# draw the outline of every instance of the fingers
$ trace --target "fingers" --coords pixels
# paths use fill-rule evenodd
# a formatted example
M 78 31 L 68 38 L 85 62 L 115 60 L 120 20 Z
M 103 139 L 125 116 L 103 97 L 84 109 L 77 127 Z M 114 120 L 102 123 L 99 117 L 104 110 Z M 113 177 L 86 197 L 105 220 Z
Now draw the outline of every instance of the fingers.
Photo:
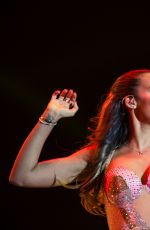
M 57 98 L 61 91 L 59 90 L 58 90 L 54 91 L 54 93 L 52 94 L 52 98 L 55 99 Z
M 77 93 L 75 92 L 73 92 L 71 96 L 71 101 L 74 102 L 76 101 L 77 97 Z
M 74 114 L 75 113 L 77 112 L 79 108 L 77 104 L 77 102 L 73 102 L 75 103 L 70 105 L 70 108 Z
M 58 98 L 60 101 L 70 102 L 72 102 L 70 101 L 75 102 L 77 97 L 76 91 L 75 93 L 71 88 L 70 90 L 64 89 L 60 94 Z
M 77 97 L 77 93 L 72 90 L 73 89 L 67 90 L 69 89 L 63 89 L 62 91 L 58 90 L 57 90 L 53 93 L 52 98 L 55 99 L 59 100 L 62 103 L 67 105 L 65 106 L 69 106 L 67 107 L 71 109 L 75 106 L 75 109 L 77 109 L 77 105 L 76 101 Z
M 69 89 L 64 89 L 61 93 L 59 97 L 59 100 L 63 100 L 67 102 L 69 102 L 70 101 L 73 94 L 74 93 L 72 89 L 68 90 Z
M 68 91 L 69 90 L 66 89 L 62 90 L 62 91 L 58 99 L 61 101 L 63 101 L 64 100 L 66 95 Z

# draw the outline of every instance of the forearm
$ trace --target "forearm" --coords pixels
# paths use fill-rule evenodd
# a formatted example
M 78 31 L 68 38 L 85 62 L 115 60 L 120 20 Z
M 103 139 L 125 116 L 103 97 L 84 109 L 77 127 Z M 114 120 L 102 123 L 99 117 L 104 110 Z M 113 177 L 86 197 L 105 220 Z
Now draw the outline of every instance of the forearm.
M 35 186 L 35 187 L 39 186 L 41 187 L 50 186 L 53 184 L 55 177 L 55 166 L 60 160 L 55 161 L 51 159 L 45 162 L 38 162 L 43 147 L 45 142 L 58 120 L 64 117 L 69 117 L 74 116 L 78 109 L 78 106 L 76 100 L 76 93 L 73 92 L 73 90 L 69 90 L 64 89 L 59 96 L 60 91 L 55 91 L 52 96 L 50 101 L 46 109 L 40 118 L 40 119 L 28 136 L 24 142 L 18 154 L 11 171 L 9 179 L 10 182 L 22 186 Z
M 23 178 L 24 177 L 34 169 L 38 163 L 39 158 L 43 147 L 45 142 L 52 130 L 54 126 L 42 124 L 42 123 L 38 121 L 37 123 L 26 139 L 21 147 L 17 157 L 16 159 L 10 175 L 10 180 L 12 181 L 17 179 L 18 181 L 18 177 L 21 178 Z

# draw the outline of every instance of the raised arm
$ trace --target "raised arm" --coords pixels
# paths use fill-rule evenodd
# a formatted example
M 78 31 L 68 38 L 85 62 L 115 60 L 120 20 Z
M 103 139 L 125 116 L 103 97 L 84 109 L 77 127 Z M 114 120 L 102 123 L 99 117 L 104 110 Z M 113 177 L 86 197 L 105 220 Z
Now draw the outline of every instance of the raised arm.
M 51 132 L 54 127 L 61 118 L 74 116 L 78 109 L 77 100 L 76 102 L 77 94 L 72 90 L 68 90 L 64 89 L 62 92 L 58 91 L 55 91 L 52 96 L 50 101 L 47 106 L 44 112 L 37 123 L 24 142 L 17 156 L 11 171 L 9 178 L 10 183 L 20 186 L 27 187 L 49 187 L 62 185 L 62 183 L 68 183 L 72 181 L 86 166 L 89 159 L 92 151 L 91 150 L 95 147 L 91 146 L 90 148 L 85 148 L 76 152 L 68 157 L 52 159 L 46 161 L 38 162 L 42 149 L 47 138 Z

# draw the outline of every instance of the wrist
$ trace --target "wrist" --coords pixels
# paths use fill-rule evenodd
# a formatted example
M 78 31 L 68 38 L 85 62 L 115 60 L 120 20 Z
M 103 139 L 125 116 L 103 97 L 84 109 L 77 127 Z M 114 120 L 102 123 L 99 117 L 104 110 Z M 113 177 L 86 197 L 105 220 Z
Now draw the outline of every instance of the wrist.
M 57 121 L 52 118 L 54 117 L 50 116 L 45 117 L 41 115 L 39 118 L 39 122 L 45 125 L 53 126 L 57 125 Z
M 53 126 L 57 124 L 57 123 L 60 118 L 54 111 L 49 111 L 51 110 L 46 109 L 42 115 L 40 116 L 39 121 L 44 124 L 47 125 Z

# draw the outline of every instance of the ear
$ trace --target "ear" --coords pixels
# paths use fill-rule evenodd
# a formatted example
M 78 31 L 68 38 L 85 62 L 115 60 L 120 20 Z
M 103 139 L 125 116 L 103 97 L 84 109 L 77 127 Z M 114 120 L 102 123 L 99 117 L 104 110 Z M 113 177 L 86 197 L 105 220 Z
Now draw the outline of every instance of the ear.
M 122 101 L 122 104 L 124 101 L 124 103 L 127 108 L 134 109 L 137 107 L 137 103 L 133 95 L 128 95 L 124 97 Z

